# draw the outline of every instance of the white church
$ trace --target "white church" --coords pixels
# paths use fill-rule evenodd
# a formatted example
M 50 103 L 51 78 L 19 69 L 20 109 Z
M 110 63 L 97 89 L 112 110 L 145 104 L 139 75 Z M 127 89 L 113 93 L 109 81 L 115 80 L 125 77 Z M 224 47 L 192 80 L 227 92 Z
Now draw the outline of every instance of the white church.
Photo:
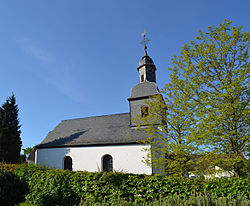
M 148 114 L 148 105 L 144 102 L 154 95 L 159 95 L 159 90 L 156 84 L 156 67 L 154 63 L 147 53 L 147 48 L 145 44 L 145 54 L 139 62 L 139 67 L 137 68 L 139 75 L 139 83 L 132 88 L 131 95 L 128 99 L 130 107 L 129 113 L 120 113 L 111 115 L 97 116 L 76 119 L 64 120 L 52 131 L 48 135 L 41 143 L 35 147 L 34 159 L 35 164 L 55 168 L 75 171 L 79 170 L 92 172 L 101 171 L 114 171 L 137 174 L 146 174 L 150 175 L 158 172 L 153 166 L 148 166 L 142 161 L 147 155 L 145 148 L 150 149 L 151 145 L 142 145 L 138 143 L 148 137 L 142 130 L 138 130 L 137 125 L 134 120 L 140 115 L 144 116 Z

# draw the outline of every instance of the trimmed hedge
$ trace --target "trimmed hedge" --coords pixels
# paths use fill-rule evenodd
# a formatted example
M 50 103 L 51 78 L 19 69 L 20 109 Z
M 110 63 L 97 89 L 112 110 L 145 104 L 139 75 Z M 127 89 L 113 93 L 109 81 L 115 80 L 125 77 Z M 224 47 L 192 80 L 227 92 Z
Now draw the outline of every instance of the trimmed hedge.
M 0 170 L 6 170 L 12 172 L 14 171 L 19 167 L 25 166 L 27 164 L 11 164 L 0 162 Z
M 80 171 L 74 172 L 66 171 L 55 169 L 42 168 L 34 166 L 24 166 L 16 169 L 16 173 L 20 178 L 28 183 L 30 191 L 26 197 L 27 201 L 35 205 L 61 205 L 59 206 L 78 205 L 81 201 L 94 202 L 101 202 L 105 201 L 111 203 L 118 199 L 122 199 L 130 201 L 142 202 L 147 202 L 154 201 L 159 199 L 163 200 L 172 195 L 177 194 L 183 197 L 189 197 L 193 194 L 203 194 L 217 198 L 222 197 L 230 196 L 235 199 L 240 195 L 248 199 L 249 197 L 250 180 L 246 178 L 234 178 L 228 179 L 226 178 L 206 180 L 202 179 L 194 179 L 190 178 L 186 179 L 171 178 L 154 175 L 150 176 L 146 175 L 140 175 L 117 173 L 84 172 Z
M 0 170 L 0 205 L 3 206 L 14 206 L 14 205 L 22 202 L 25 200 L 25 196 L 28 192 L 28 184 L 27 186 L 26 182 L 22 181 L 14 174 L 13 173 L 6 170 Z

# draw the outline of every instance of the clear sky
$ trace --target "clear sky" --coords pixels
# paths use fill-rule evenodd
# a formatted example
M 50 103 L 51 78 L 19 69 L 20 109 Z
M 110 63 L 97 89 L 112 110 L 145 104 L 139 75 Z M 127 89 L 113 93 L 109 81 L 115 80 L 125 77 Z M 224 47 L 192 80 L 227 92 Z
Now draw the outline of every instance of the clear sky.
M 151 40 L 148 46 L 148 54 L 153 60 L 157 68 L 157 83 L 160 89 L 169 81 L 169 74 L 168 67 L 171 67 L 170 59 L 174 54 L 178 55 L 182 46 L 194 38 L 197 34 L 198 29 L 206 30 L 209 25 L 216 26 L 226 19 L 232 20 L 233 25 L 242 25 L 244 31 L 250 31 L 250 0 L 136 0 L 19 0 L 3 1 L 0 4 L 0 104 L 4 103 L 7 97 L 11 96 L 12 92 L 16 95 L 22 132 L 21 136 L 24 148 L 33 146 L 40 143 L 50 131 L 54 129 L 62 120 L 100 115 L 129 112 L 129 105 L 127 99 L 130 95 L 131 88 L 139 82 L 137 71 L 138 61 L 143 55 L 143 46 L 138 43 L 142 40 L 141 34 L 146 30 L 147 36 Z

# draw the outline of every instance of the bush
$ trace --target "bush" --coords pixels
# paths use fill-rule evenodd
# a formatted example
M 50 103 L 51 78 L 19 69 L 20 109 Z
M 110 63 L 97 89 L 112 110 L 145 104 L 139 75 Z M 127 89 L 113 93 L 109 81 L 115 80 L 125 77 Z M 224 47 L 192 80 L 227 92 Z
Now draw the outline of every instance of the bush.
M 216 179 L 211 179 L 207 181 L 205 181 L 203 187 L 205 191 L 206 191 L 208 195 L 212 195 L 216 198 L 230 196 L 232 196 L 233 199 L 236 199 L 239 194 L 242 196 L 247 198 L 248 200 L 250 196 L 249 192 L 250 193 L 249 189 L 250 187 L 250 180 L 247 178 L 214 178 Z
M 38 167 L 34 165 L 28 165 L 30 166 L 19 167 L 15 172 L 20 178 L 20 179 L 24 180 L 28 183 L 30 192 L 26 197 L 26 201 L 35 205 L 57 205 L 64 206 L 75 205 L 79 205 L 80 201 L 79 197 L 75 193 L 70 185 L 70 177 L 73 173 L 69 171 L 65 171 L 53 169 L 49 169 L 44 167 Z
M 28 192 L 28 188 L 26 182 L 22 181 L 14 174 L 13 173 L 6 170 L 0 170 L 0 200 L 1 206 L 12 206 L 25 200 L 25 196 Z
M 9 164 L 1 162 L 0 163 L 0 170 L 7 170 L 12 172 L 15 171 L 18 167 L 25 166 L 25 164 Z
M 42 168 L 32 165 L 17 168 L 16 173 L 20 178 L 28 183 L 30 192 L 26 197 L 27 201 L 35 205 L 77 205 L 81 202 L 98 203 L 106 202 L 112 204 L 120 198 L 125 201 L 130 201 L 144 204 L 161 199 L 166 202 L 170 196 L 177 195 L 181 198 L 187 198 L 192 196 L 192 194 L 201 194 L 216 198 L 225 197 L 230 196 L 231 199 L 237 199 L 239 195 L 249 200 L 249 194 L 250 180 L 246 178 L 233 178 L 229 179 L 225 178 L 208 180 L 188 178 L 189 179 L 171 178 L 154 175 L 150 176 L 146 175 L 140 175 L 117 173 L 85 172 L 81 171 L 73 172 L 55 169 Z

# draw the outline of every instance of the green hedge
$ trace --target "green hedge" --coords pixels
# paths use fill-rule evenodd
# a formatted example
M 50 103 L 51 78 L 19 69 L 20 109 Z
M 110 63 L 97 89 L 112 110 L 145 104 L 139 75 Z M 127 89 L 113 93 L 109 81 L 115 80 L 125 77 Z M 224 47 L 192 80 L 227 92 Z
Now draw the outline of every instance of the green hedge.
M 9 164 L 1 162 L 0 163 L 0 170 L 7 170 L 13 172 L 14 171 L 19 167 L 25 166 L 27 164 Z
M 14 206 L 14 205 L 22 202 L 25 200 L 25 196 L 28 192 L 28 184 L 27 186 L 26 182 L 22 181 L 14 174 L 13 173 L 6 170 L 0 170 L 0 205 L 3 206 Z
M 200 179 L 183 179 L 163 177 L 155 175 L 150 176 L 146 175 L 138 175 L 118 173 L 105 173 L 97 172 L 93 173 L 80 171 L 74 172 L 53 169 L 41 168 L 34 166 L 24 166 L 16 169 L 16 173 L 20 178 L 28 183 L 30 192 L 26 197 L 27 201 L 35 205 L 64 205 L 78 205 L 81 201 L 94 202 L 101 202 L 104 200 L 111 203 L 119 198 L 131 201 L 144 202 L 148 202 L 160 199 L 165 200 L 163 199 L 176 194 L 184 197 L 188 197 L 195 193 L 198 194 L 205 194 L 216 198 L 230 196 L 235 199 L 239 195 L 249 199 L 250 179 L 236 178 L 226 179 L 226 178 L 206 180 Z

